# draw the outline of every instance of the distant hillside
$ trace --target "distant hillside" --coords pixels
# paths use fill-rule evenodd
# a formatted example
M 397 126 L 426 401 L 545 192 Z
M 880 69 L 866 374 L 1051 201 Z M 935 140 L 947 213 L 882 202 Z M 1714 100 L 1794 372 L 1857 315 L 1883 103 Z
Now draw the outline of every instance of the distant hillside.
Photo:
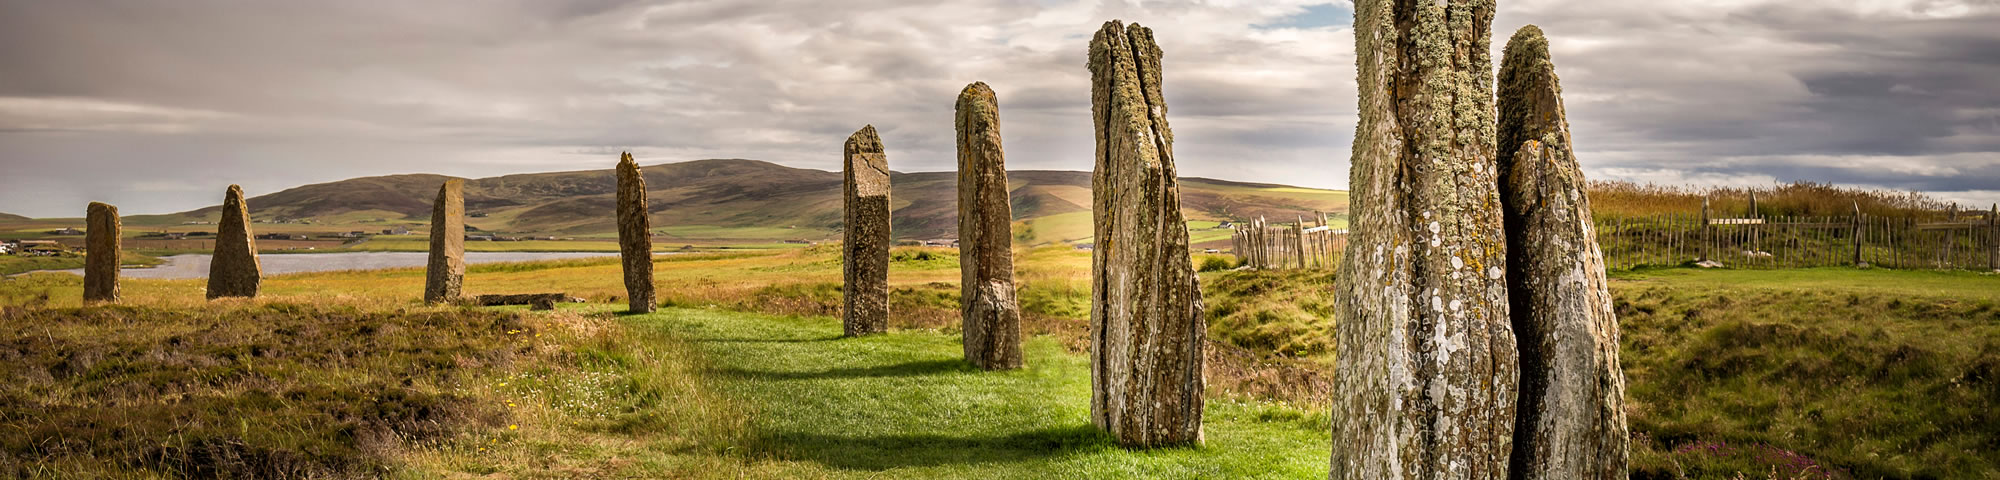
M 823 239 L 838 237 L 842 174 L 739 159 L 714 159 L 644 166 L 654 226 L 666 235 L 690 238 Z M 525 174 L 466 180 L 468 224 L 490 231 L 577 236 L 613 236 L 615 177 L 611 169 L 600 170 Z M 298 187 L 247 199 L 254 218 L 261 222 L 309 220 L 317 224 L 422 224 L 428 222 L 432 200 L 445 175 L 414 174 L 359 178 Z M 1346 192 L 1186 177 L 1182 182 L 1183 208 L 1191 220 L 1235 220 L 1266 216 L 1277 222 L 1315 211 L 1346 212 Z M 1088 238 L 1091 173 L 1071 171 L 1011 171 L 1015 220 L 1037 226 L 1029 243 L 1045 243 Z M 956 234 L 956 172 L 892 173 L 893 226 L 898 239 L 955 238 Z M 218 206 L 145 220 L 164 224 L 220 218 Z
M 0 221 L 20 221 L 31 220 L 31 218 L 17 215 L 0 212 Z

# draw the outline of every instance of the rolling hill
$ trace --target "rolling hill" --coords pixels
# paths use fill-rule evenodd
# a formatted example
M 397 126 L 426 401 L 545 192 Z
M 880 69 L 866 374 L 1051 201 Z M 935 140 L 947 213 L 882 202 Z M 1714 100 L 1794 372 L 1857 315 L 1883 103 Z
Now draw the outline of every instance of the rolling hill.
M 842 173 L 789 167 L 756 160 L 712 159 L 644 166 L 655 230 L 669 237 L 708 240 L 830 239 L 839 237 Z M 615 237 L 613 218 L 615 177 L 611 169 L 521 174 L 466 180 L 468 224 L 487 231 L 579 237 Z M 359 178 L 302 186 L 247 199 L 257 222 L 309 222 L 320 225 L 426 225 L 438 186 L 449 177 L 427 173 Z M 1290 219 L 1316 211 L 1346 212 L 1346 192 L 1184 177 L 1181 184 L 1184 212 L 1196 223 L 1255 218 Z M 1017 230 L 1029 244 L 1088 240 L 1091 172 L 1026 170 L 1009 172 Z M 956 172 L 892 173 L 892 222 L 898 239 L 956 238 Z M 127 224 L 166 225 L 219 219 L 219 205 L 177 214 L 127 217 Z

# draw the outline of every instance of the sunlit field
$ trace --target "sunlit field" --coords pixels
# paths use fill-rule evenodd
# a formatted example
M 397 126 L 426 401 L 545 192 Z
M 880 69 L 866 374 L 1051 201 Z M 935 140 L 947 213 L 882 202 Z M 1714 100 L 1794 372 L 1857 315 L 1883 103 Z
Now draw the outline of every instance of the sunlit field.
M 1323 475 L 1334 319 L 1333 271 L 1233 271 L 1227 256 L 1198 257 L 1210 329 L 1208 446 L 1140 454 L 1116 448 L 1087 424 L 1088 253 L 1060 245 L 1016 251 L 1030 370 L 981 374 L 957 361 L 958 258 L 947 248 L 895 248 L 891 268 L 892 335 L 839 340 L 840 262 L 837 244 L 804 248 L 685 253 L 655 259 L 661 313 L 619 316 L 624 292 L 616 258 L 471 266 L 467 294 L 563 292 L 588 300 L 553 312 L 421 305 L 421 268 L 269 276 L 259 299 L 205 302 L 201 280 L 126 280 L 122 306 L 80 308 L 80 278 L 65 274 L 29 274 L 0 281 L 6 339 L 24 356 L 9 364 L 0 413 L 20 432 L 68 432 L 57 445 L 10 443 L 11 466 L 34 477 L 84 472 L 310 472 L 427 477 L 437 475 L 574 476 L 999 477 L 1309 477 Z M 2000 277 L 1970 273 L 1842 269 L 1759 271 L 1668 269 L 1613 272 L 1634 443 L 1634 478 L 1727 477 L 1736 472 L 1780 472 L 1779 478 L 1982 476 L 1997 471 L 1984 446 L 1999 441 Z M 134 407 L 180 423 L 133 420 L 124 430 L 179 443 L 150 446 L 108 440 L 89 427 L 113 411 Z M 360 398 L 400 398 L 393 404 L 348 401 Z

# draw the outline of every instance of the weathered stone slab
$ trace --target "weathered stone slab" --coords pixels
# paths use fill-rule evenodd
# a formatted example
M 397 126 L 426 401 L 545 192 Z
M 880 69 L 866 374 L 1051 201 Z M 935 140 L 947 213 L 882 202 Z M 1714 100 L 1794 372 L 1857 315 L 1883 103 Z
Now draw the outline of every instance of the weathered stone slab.
M 553 310 L 556 303 L 577 303 L 585 301 L 567 294 L 558 292 L 557 293 L 513 294 L 492 294 L 475 296 L 471 303 L 481 306 L 527 305 L 533 310 Z
M 1624 380 L 1619 364 L 1619 331 L 1607 283 L 1602 253 L 1596 239 L 1585 181 L 1572 148 L 1558 80 L 1541 29 L 1531 25 L 1521 28 L 1507 44 L 1499 80 L 1498 163 L 1508 240 L 1508 283 L 1512 320 L 1520 351 L 1520 391 L 1510 467 L 1514 479 L 1625 479 L 1628 474 L 1629 437 L 1623 407 Z
M 961 274 L 961 306 L 964 355 L 969 362 L 988 370 L 1021 368 L 1025 365 L 1021 348 L 1021 320 L 1013 273 L 1011 207 L 998 116 L 997 97 L 985 83 L 979 82 L 966 87 L 961 93 L 956 104 L 956 126 L 958 147 L 958 212 Z
M 424 300 L 428 304 L 449 303 L 461 299 L 466 265 L 464 259 L 464 212 L 463 179 L 449 179 L 441 186 L 434 203 L 432 222 L 430 229 L 430 243 Z
M 888 321 L 888 267 L 891 242 L 890 197 L 890 175 L 883 146 L 874 127 L 869 124 L 851 136 L 844 145 L 843 162 L 844 180 L 844 289 L 843 326 L 846 335 L 857 336 L 886 332 Z
M 239 185 L 230 185 L 227 190 L 216 235 L 207 286 L 207 298 L 212 299 L 224 297 L 256 297 L 259 291 L 261 279 L 261 267 L 257 254 L 247 205 Z
M 84 302 L 116 302 L 119 296 L 119 270 L 121 262 L 120 240 L 122 233 L 122 225 L 116 206 L 92 201 L 87 208 L 86 247 L 86 263 L 84 271 Z
M 1358 0 L 1354 3 L 1359 115 L 1351 158 L 1351 235 L 1336 286 L 1339 310 L 1331 479 L 1506 479 L 1519 373 L 1505 282 L 1506 243 L 1496 182 L 1490 29 L 1494 7 L 1493 0 Z
M 1165 117 L 1167 110 L 1161 90 L 1161 54 L 1150 29 L 1108 21 L 1089 44 L 1096 150 L 1093 189 L 1094 230 L 1092 308 L 1092 421 L 1126 446 L 1139 447 L 1198 444 L 1202 441 L 1203 371 L 1206 324 L 1179 200 L 1171 131 Z
M 649 213 L 646 195 L 646 184 L 642 173 L 630 153 L 623 153 L 617 168 L 617 202 L 616 211 L 619 233 L 624 282 L 628 293 L 629 311 L 633 313 L 651 313 L 655 307 L 655 295 Z

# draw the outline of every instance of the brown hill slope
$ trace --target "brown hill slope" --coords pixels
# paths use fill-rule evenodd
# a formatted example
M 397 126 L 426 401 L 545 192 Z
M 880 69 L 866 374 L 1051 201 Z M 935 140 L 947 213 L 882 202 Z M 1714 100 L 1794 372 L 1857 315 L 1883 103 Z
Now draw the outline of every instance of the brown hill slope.
M 670 235 L 772 239 L 783 238 L 823 239 L 838 236 L 841 173 L 788 167 L 755 160 L 715 159 L 655 165 L 641 168 L 647 180 L 654 225 Z M 522 174 L 467 180 L 467 212 L 479 215 L 468 222 L 485 230 L 589 236 L 611 235 L 615 177 L 610 169 Z M 437 186 L 448 177 L 426 173 L 361 178 L 302 186 L 248 199 L 254 217 L 261 221 L 313 221 L 317 223 L 426 223 Z M 1266 215 L 1277 221 L 1318 210 L 1345 212 L 1345 192 L 1190 178 L 1182 182 L 1183 205 L 1192 220 L 1231 220 Z M 899 239 L 956 237 L 956 174 L 952 172 L 892 173 L 893 224 Z M 1090 211 L 1090 172 L 1062 171 L 1011 171 L 1015 220 L 1028 220 Z M 217 206 L 173 215 L 193 219 L 216 217 Z

